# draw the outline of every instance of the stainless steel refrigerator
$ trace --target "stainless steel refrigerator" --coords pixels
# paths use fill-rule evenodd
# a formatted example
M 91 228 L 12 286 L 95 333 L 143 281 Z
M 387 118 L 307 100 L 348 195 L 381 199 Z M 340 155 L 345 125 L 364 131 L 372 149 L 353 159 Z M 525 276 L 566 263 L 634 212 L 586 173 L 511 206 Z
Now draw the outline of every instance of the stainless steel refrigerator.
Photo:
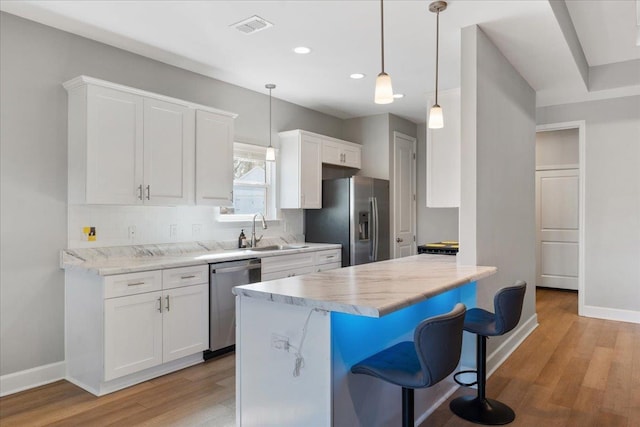
M 309 242 L 342 244 L 342 267 L 389 259 L 390 251 L 389 181 L 367 177 L 353 176 L 354 177 L 328 180 L 322 181 L 322 209 L 305 209 L 305 239 Z

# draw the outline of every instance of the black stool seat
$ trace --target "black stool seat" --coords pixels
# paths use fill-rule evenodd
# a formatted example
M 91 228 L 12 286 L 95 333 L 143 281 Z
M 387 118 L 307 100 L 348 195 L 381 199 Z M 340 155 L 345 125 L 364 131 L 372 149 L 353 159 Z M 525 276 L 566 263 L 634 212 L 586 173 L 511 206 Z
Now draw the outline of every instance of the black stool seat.
M 458 303 L 451 312 L 424 320 L 416 328 L 414 332 L 414 341 L 402 342 L 379 352 L 358 363 L 351 368 L 351 373 L 369 375 L 402 387 L 403 426 L 409 427 L 414 425 L 414 418 L 413 395 L 414 389 L 430 387 L 445 378 L 455 369 L 459 362 L 462 342 L 462 331 L 466 309 L 463 304 Z
M 474 423 L 489 425 L 499 425 L 511 423 L 515 418 L 515 413 L 510 407 L 498 401 L 485 397 L 486 379 L 486 340 L 488 336 L 499 336 L 511 331 L 518 323 L 520 319 L 524 297 L 526 290 L 526 282 L 518 281 L 512 286 L 501 289 L 494 297 L 495 314 L 482 309 L 475 308 L 468 310 L 465 316 L 464 330 L 477 335 L 476 362 L 478 391 L 477 396 L 465 396 L 459 397 L 450 402 L 450 409 L 458 416 Z

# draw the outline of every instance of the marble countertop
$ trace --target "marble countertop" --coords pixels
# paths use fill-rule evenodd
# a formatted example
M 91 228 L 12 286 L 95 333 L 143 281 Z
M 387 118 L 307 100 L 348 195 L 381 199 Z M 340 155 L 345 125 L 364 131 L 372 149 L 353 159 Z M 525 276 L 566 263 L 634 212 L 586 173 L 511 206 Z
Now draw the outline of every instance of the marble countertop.
M 380 317 L 468 283 L 493 275 L 497 271 L 496 267 L 457 265 L 455 256 L 422 254 L 413 256 L 293 277 L 235 287 L 233 291 L 236 295 L 264 299 L 289 304 L 373 317 Z
M 280 250 L 254 251 L 250 249 L 225 248 L 219 242 L 191 242 L 175 244 L 130 246 L 74 249 L 68 249 L 61 252 L 60 264 L 62 269 L 87 271 L 103 276 L 127 273 L 197 265 L 251 258 L 259 258 L 341 248 L 340 244 L 333 244 L 298 242 L 290 242 L 278 240 L 261 243 L 260 247 L 282 244 L 291 245 L 292 249 Z

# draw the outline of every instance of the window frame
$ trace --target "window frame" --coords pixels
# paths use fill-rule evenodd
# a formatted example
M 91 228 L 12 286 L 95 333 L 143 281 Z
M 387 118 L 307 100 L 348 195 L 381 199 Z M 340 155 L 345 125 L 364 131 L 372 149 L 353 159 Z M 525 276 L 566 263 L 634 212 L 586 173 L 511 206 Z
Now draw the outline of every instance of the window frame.
M 265 183 L 258 183 L 244 182 L 240 184 L 236 184 L 235 177 L 233 183 L 234 193 L 236 185 L 240 185 L 249 188 L 265 188 L 265 218 L 268 220 L 278 220 L 278 212 L 276 206 L 276 183 L 277 161 L 277 155 L 275 162 L 265 161 Z M 257 154 L 262 157 L 266 157 L 266 146 L 252 144 L 234 141 L 233 146 L 234 162 L 237 150 Z M 221 206 L 218 211 L 217 219 L 221 222 L 241 222 L 252 221 L 255 214 L 243 214 L 227 213 L 223 212 L 225 208 Z

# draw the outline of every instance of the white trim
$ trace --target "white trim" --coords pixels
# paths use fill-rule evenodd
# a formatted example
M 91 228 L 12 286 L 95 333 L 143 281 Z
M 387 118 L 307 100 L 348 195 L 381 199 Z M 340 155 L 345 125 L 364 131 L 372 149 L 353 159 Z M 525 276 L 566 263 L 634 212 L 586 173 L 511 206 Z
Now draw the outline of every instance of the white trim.
M 553 170 L 562 170 L 575 169 L 579 169 L 579 164 L 558 164 L 556 165 L 544 165 L 536 166 L 536 171 Z
M 537 315 L 534 313 L 531 317 L 524 322 L 496 349 L 487 357 L 487 378 L 489 378 L 524 341 L 538 326 Z
M 578 134 L 579 144 L 578 148 L 579 152 L 579 217 L 579 224 L 578 239 L 579 243 L 578 252 L 578 315 L 585 316 L 585 301 L 586 297 L 585 278 L 585 249 L 586 245 L 585 214 L 586 172 L 586 122 L 583 120 L 577 121 L 563 122 L 540 125 L 536 126 L 536 132 L 552 131 L 578 128 Z
M 453 382 L 448 389 L 444 391 L 438 399 L 432 402 L 432 404 L 421 414 L 416 418 L 415 417 L 414 426 L 418 427 L 424 423 L 426 419 L 452 395 L 460 386 Z
M 594 306 L 584 306 L 583 309 L 582 316 L 617 321 L 640 324 L 640 311 L 634 311 L 628 310 Z
M 54 363 L 33 368 L 1 376 L 0 377 L 0 397 L 54 382 L 65 378 L 66 365 L 64 361 Z
M 144 97 L 151 98 L 195 109 L 202 110 L 230 117 L 234 119 L 238 117 L 238 114 L 229 112 L 179 99 L 166 96 L 154 93 L 99 79 L 83 75 L 77 77 L 63 83 L 64 88 L 68 91 L 80 86 L 89 84 L 117 90 Z

